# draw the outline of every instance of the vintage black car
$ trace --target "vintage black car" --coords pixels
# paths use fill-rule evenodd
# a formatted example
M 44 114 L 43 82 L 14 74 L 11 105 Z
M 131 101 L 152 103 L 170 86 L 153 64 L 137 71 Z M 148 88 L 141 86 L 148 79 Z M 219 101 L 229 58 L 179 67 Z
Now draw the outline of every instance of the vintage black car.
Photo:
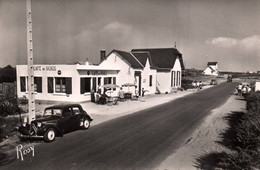
M 44 110 L 44 112 L 43 116 L 31 122 L 31 125 L 26 123 L 25 123 L 19 128 L 20 136 L 21 139 L 28 138 L 43 138 L 45 142 L 50 142 L 54 141 L 56 136 L 60 136 L 62 137 L 64 133 L 70 132 L 81 128 L 84 129 L 88 129 L 90 126 L 91 121 L 93 120 L 87 113 L 87 112 L 82 109 L 81 105 L 77 104 L 69 104 L 65 105 L 59 105 L 48 107 Z

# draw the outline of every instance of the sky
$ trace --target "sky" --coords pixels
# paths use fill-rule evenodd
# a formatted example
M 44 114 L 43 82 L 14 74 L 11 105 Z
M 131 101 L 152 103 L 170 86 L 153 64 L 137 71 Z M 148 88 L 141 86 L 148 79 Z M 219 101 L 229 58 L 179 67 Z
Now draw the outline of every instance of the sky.
M 87 61 L 98 64 L 100 60 L 100 50 L 106 50 L 107 54 L 114 49 L 126 51 L 137 48 L 170 48 L 175 46 L 182 53 L 185 66 L 187 68 L 205 69 L 208 62 L 219 62 L 219 71 L 238 71 L 242 72 L 251 71 L 260 71 L 260 0 L 159 0 L 42 0 L 32 0 L 32 18 L 33 50 L 34 64 L 64 64 Z M 27 63 L 26 36 L 26 8 L 25 4 L 26 0 L 0 0 L 0 68 L 9 64 L 13 66 Z

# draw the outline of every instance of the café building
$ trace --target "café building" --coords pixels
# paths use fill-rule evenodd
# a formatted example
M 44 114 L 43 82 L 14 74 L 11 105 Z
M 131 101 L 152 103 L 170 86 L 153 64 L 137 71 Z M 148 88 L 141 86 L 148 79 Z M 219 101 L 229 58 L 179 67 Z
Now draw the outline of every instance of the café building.
M 82 102 L 90 100 L 90 95 L 92 90 L 97 91 L 99 87 L 105 84 L 116 84 L 118 78 L 117 75 L 119 71 L 116 67 L 102 67 L 94 65 L 90 65 L 87 61 L 86 64 L 82 65 L 78 64 L 68 65 L 34 65 L 34 85 L 35 97 L 36 101 L 43 101 L 66 102 Z M 28 97 L 28 69 L 27 65 L 17 65 L 17 92 L 18 98 Z

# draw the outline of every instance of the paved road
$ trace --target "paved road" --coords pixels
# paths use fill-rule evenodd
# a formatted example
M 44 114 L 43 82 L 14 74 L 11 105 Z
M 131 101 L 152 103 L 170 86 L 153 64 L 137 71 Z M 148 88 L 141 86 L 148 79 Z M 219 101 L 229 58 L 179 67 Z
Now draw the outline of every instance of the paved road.
M 10 164 L 0 168 L 9 169 L 92 169 L 150 169 L 154 168 L 176 150 L 202 121 L 204 117 L 211 113 L 210 111 L 224 103 L 232 93 L 236 84 L 232 83 L 222 83 L 215 87 L 204 90 L 156 107 L 151 108 L 97 125 L 92 127 L 88 130 L 77 131 L 66 135 L 62 138 L 57 138 L 55 142 L 49 144 L 45 143 L 35 146 L 35 157 L 28 155 L 24 156 L 25 161 L 16 160 Z

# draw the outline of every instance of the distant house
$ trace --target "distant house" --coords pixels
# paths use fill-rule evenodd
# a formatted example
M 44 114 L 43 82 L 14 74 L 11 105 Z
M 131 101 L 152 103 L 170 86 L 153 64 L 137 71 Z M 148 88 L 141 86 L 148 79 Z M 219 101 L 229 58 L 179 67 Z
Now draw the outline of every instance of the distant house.
M 218 76 L 218 63 L 216 62 L 208 62 L 207 67 L 203 72 L 204 75 L 207 75 Z

